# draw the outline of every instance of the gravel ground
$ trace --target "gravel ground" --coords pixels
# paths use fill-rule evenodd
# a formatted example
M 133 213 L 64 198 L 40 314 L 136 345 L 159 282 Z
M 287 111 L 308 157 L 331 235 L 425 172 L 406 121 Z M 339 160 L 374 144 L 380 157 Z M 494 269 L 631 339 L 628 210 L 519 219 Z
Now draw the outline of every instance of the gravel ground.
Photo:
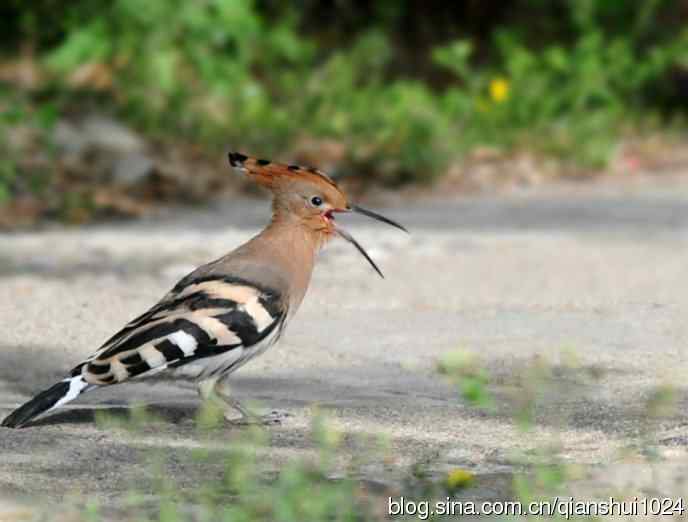
M 582 495 L 611 491 L 656 491 L 665 495 L 686 494 L 681 478 L 688 442 L 687 394 L 688 282 L 688 182 L 630 187 L 569 187 L 520 195 L 454 201 L 430 200 L 384 211 L 410 228 L 412 235 L 354 218 L 347 227 L 370 251 L 387 276 L 380 280 L 348 244 L 335 243 L 324 253 L 305 301 L 280 344 L 236 373 L 232 382 L 236 396 L 292 414 L 282 425 L 269 428 L 269 457 L 276 467 L 293 456 L 311 453 L 309 429 L 316 405 L 347 435 L 342 462 L 359 451 L 356 434 L 384 434 L 393 457 L 363 469 L 368 479 L 386 483 L 420 461 L 436 474 L 457 466 L 472 470 L 479 478 L 467 497 L 493 499 L 507 497 L 515 456 L 554 445 L 562 461 L 586 465 L 586 476 L 570 486 Z M 239 200 L 201 211 L 183 211 L 143 222 L 1 235 L 0 241 L 0 416 L 56 379 L 127 321 L 151 305 L 190 269 L 227 251 L 256 232 L 269 214 L 265 201 Z M 101 389 L 24 430 L 0 430 L 0 497 L 54 501 L 70 495 L 94 495 L 107 506 L 116 506 L 123 493 L 149 472 L 143 454 L 150 447 L 181 455 L 200 445 L 193 419 L 199 402 L 192 386 L 162 382 Z M 435 372 L 439 358 L 458 349 L 474 354 L 490 375 L 495 411 L 478 411 L 461 400 L 455 387 Z M 133 437 L 94 423 L 94 411 L 124 412 L 136 401 L 147 404 L 164 422 Z M 533 368 L 546 368 L 549 376 L 536 402 L 535 426 L 526 435 L 512 415 L 532 392 Z M 676 391 L 672 413 L 650 421 L 659 391 L 668 386 Z M 169 469 L 182 480 L 194 480 L 180 460 Z M 655 449 L 653 460 L 642 456 L 647 444 Z M 241 429 L 226 427 L 228 440 Z

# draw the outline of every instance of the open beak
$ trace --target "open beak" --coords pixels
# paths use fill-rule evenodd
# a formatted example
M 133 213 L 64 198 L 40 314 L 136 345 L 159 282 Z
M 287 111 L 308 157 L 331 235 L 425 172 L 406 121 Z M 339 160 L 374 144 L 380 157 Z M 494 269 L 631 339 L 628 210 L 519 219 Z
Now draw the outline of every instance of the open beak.
M 371 265 L 378 274 L 383 278 L 385 277 L 376 264 L 359 243 L 347 232 L 341 228 L 332 219 L 331 223 L 338 235 L 352 244 Z M 351 205 L 346 209 L 340 211 L 343 212 L 354 212 L 362 214 L 395 227 L 408 233 L 406 228 L 390 219 L 367 209 L 355 205 Z

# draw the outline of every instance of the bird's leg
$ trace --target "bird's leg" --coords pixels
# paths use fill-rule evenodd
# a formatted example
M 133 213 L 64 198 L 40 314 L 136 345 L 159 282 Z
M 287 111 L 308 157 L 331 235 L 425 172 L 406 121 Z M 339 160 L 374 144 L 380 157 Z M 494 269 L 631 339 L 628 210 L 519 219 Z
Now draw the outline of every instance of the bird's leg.
M 266 415 L 261 416 L 257 415 L 242 405 L 240 401 L 231 396 L 231 392 L 226 378 L 221 378 L 213 377 L 200 382 L 198 388 L 200 395 L 206 400 L 210 400 L 220 405 L 224 412 L 224 417 L 227 422 L 234 425 L 269 425 L 280 424 L 282 419 L 289 415 L 277 411 L 273 411 Z M 240 416 L 236 416 L 237 411 Z
M 224 418 L 228 423 L 236 425 L 269 425 L 280 424 L 284 418 L 288 416 L 287 413 L 274 410 L 267 414 L 263 415 L 258 415 L 245 407 L 240 401 L 232 396 L 229 384 L 227 378 L 220 378 L 215 384 L 214 389 L 217 396 L 226 404 L 228 408 L 225 412 Z M 232 411 L 239 412 L 240 416 L 238 418 L 234 415 L 227 415 Z

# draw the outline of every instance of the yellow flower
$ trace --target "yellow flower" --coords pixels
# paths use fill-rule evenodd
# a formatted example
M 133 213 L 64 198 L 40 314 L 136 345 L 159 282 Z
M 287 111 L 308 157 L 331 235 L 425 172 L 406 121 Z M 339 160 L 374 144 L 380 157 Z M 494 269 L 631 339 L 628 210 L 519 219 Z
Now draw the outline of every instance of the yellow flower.
M 474 475 L 470 472 L 464 469 L 460 468 L 455 468 L 448 473 L 446 481 L 447 486 L 450 491 L 458 490 L 466 487 L 470 485 L 474 480 Z
M 490 96 L 495 103 L 502 103 L 507 99 L 509 95 L 510 85 L 508 81 L 503 78 L 496 78 L 491 81 L 489 87 L 489 92 Z

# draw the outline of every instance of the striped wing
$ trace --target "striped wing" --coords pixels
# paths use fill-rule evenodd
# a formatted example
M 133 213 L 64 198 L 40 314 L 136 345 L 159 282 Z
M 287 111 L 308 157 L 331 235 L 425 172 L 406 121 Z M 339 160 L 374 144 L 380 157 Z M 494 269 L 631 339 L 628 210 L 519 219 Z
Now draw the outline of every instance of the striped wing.
M 81 374 L 88 383 L 99 385 L 119 383 L 134 377 L 150 375 L 168 368 L 175 368 L 204 358 L 216 356 L 237 349 L 254 346 L 282 327 L 286 314 L 281 305 L 281 296 L 275 291 L 235 277 L 224 275 L 209 275 L 197 277 L 192 274 L 180 282 L 163 300 L 147 312 L 133 320 L 104 344 L 99 351 L 72 371 L 73 376 Z

